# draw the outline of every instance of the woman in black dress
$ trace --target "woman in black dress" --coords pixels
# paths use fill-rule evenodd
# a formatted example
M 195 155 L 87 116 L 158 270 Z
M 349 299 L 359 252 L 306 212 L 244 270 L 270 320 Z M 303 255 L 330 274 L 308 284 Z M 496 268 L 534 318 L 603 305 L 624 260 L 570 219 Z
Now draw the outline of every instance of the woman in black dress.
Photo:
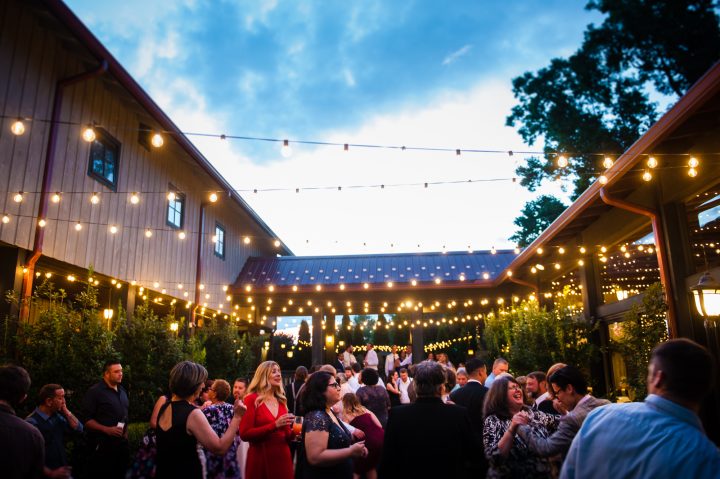
M 380 422 L 383 428 L 387 425 L 388 413 L 391 406 L 390 398 L 386 387 L 379 382 L 379 376 L 377 371 L 371 368 L 364 368 L 361 374 L 361 382 L 363 385 L 357 390 L 356 394 L 360 402 L 364 407 L 373 412 Z
M 225 433 L 220 437 L 212 430 L 203 412 L 193 404 L 204 387 L 208 375 L 204 366 L 188 361 L 184 361 L 177 364 L 171 371 L 169 385 L 172 396 L 170 401 L 162 406 L 158 415 L 156 432 L 157 440 L 156 478 L 203 478 L 203 472 L 197 450 L 197 442 L 214 454 L 223 455 L 231 446 L 237 433 L 241 417 L 246 409 L 240 400 L 235 403 L 233 417 Z
M 352 443 L 352 436 L 330 408 L 340 400 L 339 394 L 340 388 L 335 378 L 330 372 L 318 371 L 309 376 L 301 395 L 301 400 L 306 413 L 304 419 L 302 439 L 303 449 L 296 477 L 311 479 L 323 478 L 334 479 L 351 479 L 353 475 L 353 458 L 365 457 L 368 452 L 363 442 Z

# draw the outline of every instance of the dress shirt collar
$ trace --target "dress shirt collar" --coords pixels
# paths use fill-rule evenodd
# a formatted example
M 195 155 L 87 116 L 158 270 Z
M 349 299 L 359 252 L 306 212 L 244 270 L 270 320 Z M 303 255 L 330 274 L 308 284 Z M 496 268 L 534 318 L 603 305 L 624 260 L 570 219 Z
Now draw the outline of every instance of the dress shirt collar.
M 47 421 L 51 416 L 44 413 L 40 408 L 36 408 L 34 412 L 36 414 L 42 418 L 43 420 Z
M 482 384 L 479 380 L 473 379 L 468 379 L 467 383 L 474 382 L 479 384 L 482 385 Z
M 693 411 L 672 401 L 655 394 L 649 394 L 645 400 L 645 404 L 650 408 L 655 409 L 664 414 L 670 415 L 699 429 L 699 430 L 704 432 L 701 421 Z

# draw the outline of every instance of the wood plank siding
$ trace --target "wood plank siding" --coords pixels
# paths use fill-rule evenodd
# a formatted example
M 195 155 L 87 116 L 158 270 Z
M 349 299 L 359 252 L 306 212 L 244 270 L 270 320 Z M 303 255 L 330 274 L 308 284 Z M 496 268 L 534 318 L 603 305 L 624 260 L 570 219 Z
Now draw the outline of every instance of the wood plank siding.
M 61 202 L 49 204 L 42 255 L 82 268 L 93 267 L 97 272 L 126 282 L 135 281 L 152 290 L 166 289 L 168 294 L 182 299 L 185 290 L 193 300 L 198 242 L 202 242 L 202 279 L 209 308 L 226 302 L 222 285 L 233 285 L 248 256 L 273 255 L 279 250 L 272 245 L 275 239 L 239 201 L 222 193 L 225 187 L 167 133 L 163 147 L 147 149 L 139 141 L 139 124 L 143 123 L 159 130 L 158 121 L 108 73 L 65 88 L 56 144 L 54 170 L 50 192 L 61 192 Z M 0 111 L 3 116 L 0 132 L 0 214 L 9 214 L 11 221 L 0 226 L 0 242 L 26 250 L 32 250 L 56 84 L 59 80 L 97 67 L 98 63 L 59 21 L 43 10 L 40 2 L 0 1 Z M 87 174 L 91 145 L 81 138 L 81 130 L 90 122 L 99 125 L 120 143 L 116 192 Z M 185 240 L 178 239 L 178 231 L 167 225 L 167 193 L 170 184 L 185 195 L 184 230 L 188 233 Z M 225 258 L 216 257 L 211 239 L 217 221 L 225 228 Z M 201 205 L 212 191 L 218 191 L 219 201 L 206 207 L 204 236 L 199 238 L 198 225 Z M 11 134 L 10 125 L 19 117 L 25 118 L 26 131 L 21 137 Z M 128 199 L 133 191 L 140 192 L 140 204 L 132 205 Z M 26 192 L 22 203 L 14 203 L 13 196 L 20 191 Z M 90 203 L 92 192 L 99 193 L 101 200 L 97 206 Z M 109 233 L 109 225 L 117 225 L 120 231 L 114 235 Z M 154 230 L 151 238 L 145 238 L 145 228 Z M 247 246 L 242 240 L 245 234 L 253 239 Z M 83 224 L 81 232 L 74 229 L 75 222 Z

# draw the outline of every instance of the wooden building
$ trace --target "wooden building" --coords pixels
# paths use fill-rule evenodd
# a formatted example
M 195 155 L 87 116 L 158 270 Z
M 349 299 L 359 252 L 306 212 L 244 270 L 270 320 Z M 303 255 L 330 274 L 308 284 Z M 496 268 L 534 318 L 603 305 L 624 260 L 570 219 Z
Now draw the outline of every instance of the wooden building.
M 10 0 L 0 3 L 0 191 L 0 290 L 14 289 L 27 297 L 39 279 L 47 273 L 86 280 L 88 268 L 92 269 L 111 305 L 121 298 L 131 314 L 137 291 L 163 305 L 175 301 L 190 313 L 230 311 L 226 289 L 235 279 L 248 257 L 291 253 L 108 51 L 60 0 Z

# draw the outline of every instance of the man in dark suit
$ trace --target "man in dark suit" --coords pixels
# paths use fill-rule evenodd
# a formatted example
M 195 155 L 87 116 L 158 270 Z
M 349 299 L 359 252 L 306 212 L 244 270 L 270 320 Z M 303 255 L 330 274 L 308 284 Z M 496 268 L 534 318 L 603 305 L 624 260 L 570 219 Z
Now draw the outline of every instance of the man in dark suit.
M 484 455 L 482 447 L 483 427 L 483 407 L 485 396 L 488 390 L 483 384 L 487 376 L 487 368 L 485 363 L 480 359 L 475 358 L 468 360 L 465 367 L 468 377 L 468 381 L 466 385 L 450 394 L 450 400 L 454 403 L 467 409 L 470 418 L 475 439 L 480 448 L 473 457 L 472 467 L 475 477 L 484 477 L 487 470 L 487 462 Z
M 443 403 L 441 397 L 446 378 L 441 364 L 425 361 L 416 366 L 414 378 L 417 400 L 413 403 L 392 408 L 385 433 L 382 461 L 379 470 L 379 478 L 395 478 L 399 477 L 418 478 L 430 477 L 447 478 L 464 478 L 471 477 L 467 464 L 474 455 L 482 454 L 482 448 L 476 443 L 466 408 Z

